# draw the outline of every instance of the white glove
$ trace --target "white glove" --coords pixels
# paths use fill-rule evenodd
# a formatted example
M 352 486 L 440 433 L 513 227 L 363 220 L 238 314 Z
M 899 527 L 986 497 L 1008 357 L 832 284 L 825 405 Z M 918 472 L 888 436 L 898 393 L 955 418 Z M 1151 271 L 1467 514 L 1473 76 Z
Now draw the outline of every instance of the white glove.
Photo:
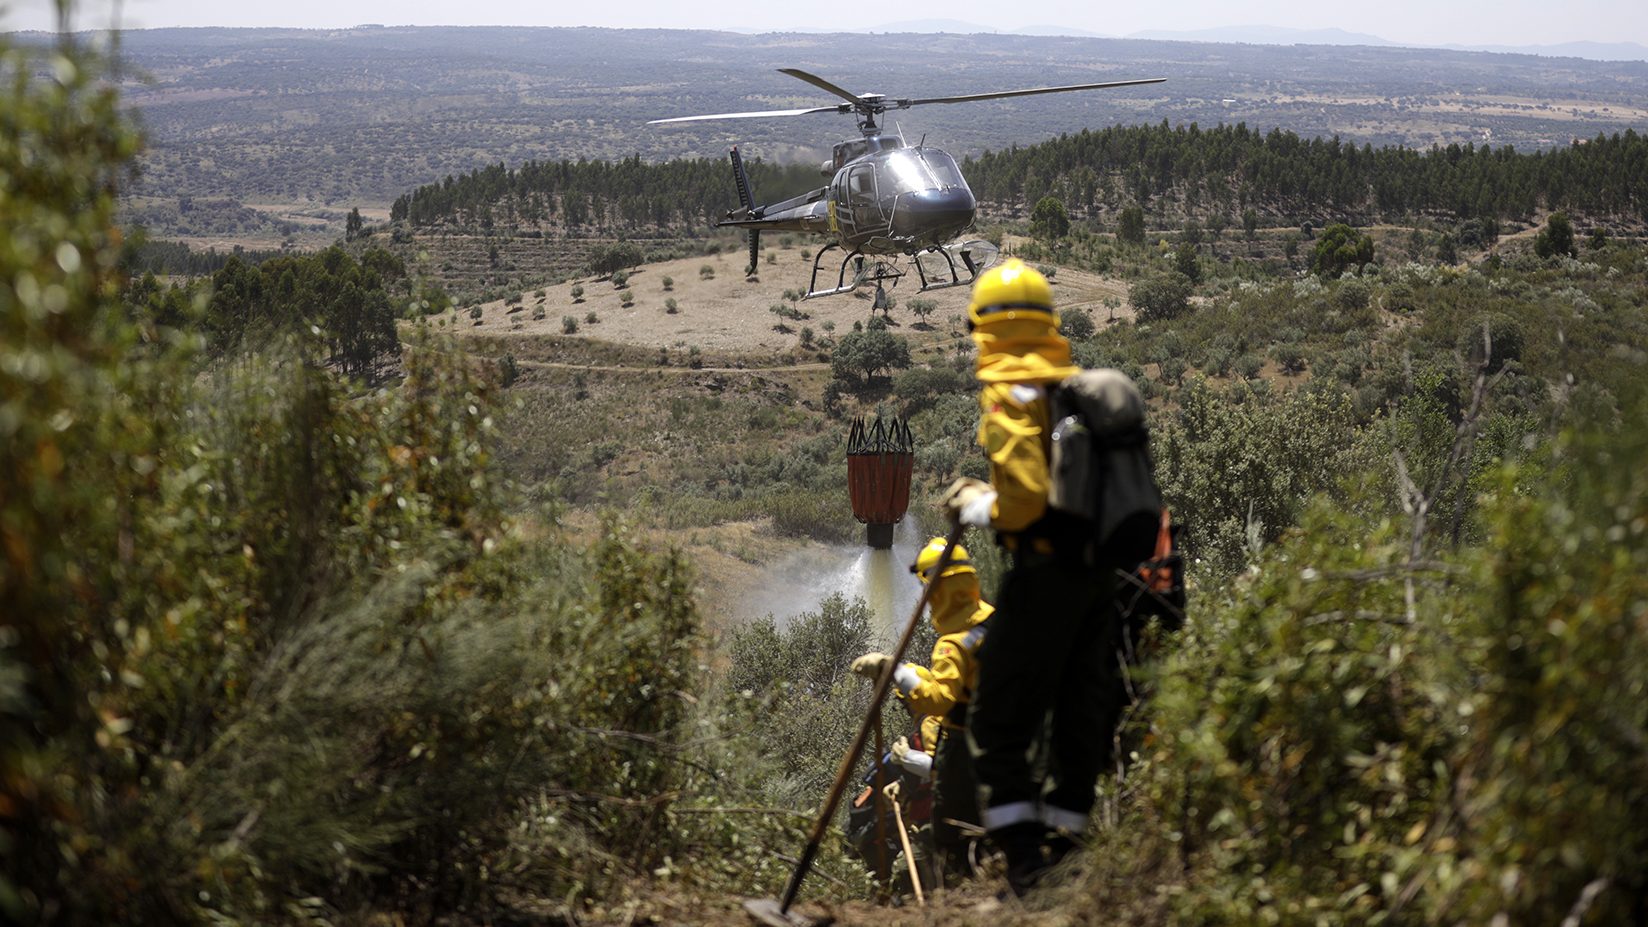
M 850 666 L 851 672 L 871 680 L 877 679 L 883 671 L 887 663 L 891 661 L 891 656 L 880 652 L 870 652 L 855 659 Z
M 984 528 L 990 526 L 990 516 L 998 494 L 988 483 L 968 477 L 962 477 L 953 482 L 941 500 L 941 504 L 952 520 L 963 525 Z
M 893 682 L 901 695 L 907 696 L 921 683 L 921 678 L 913 666 L 909 664 L 902 664 L 894 671 Z
M 922 779 L 930 778 L 932 763 L 932 755 L 913 749 L 909 744 L 907 738 L 901 736 L 893 744 L 891 748 L 892 760 L 899 766 Z

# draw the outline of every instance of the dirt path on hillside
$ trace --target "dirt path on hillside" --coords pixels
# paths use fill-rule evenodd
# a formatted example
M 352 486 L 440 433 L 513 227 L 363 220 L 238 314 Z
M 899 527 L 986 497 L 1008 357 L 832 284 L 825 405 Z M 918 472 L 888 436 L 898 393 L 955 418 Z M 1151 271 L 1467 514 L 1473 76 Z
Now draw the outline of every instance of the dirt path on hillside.
M 552 369 L 595 372 L 625 372 L 671 374 L 678 375 L 704 373 L 736 374 L 741 373 L 772 373 L 817 370 L 826 370 L 830 368 L 829 363 L 817 362 L 770 366 L 659 366 L 605 365 L 525 360 L 516 360 L 517 365 L 523 368 Z

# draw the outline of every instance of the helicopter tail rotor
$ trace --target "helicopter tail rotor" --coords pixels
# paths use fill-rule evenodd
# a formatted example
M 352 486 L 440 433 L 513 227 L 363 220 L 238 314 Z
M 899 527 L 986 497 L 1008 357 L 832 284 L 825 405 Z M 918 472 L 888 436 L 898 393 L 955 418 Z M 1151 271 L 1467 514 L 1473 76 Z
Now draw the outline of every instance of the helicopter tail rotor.
M 759 212 L 755 204 L 751 185 L 738 148 L 735 146 L 730 149 L 730 159 L 740 204 L 747 216 L 759 219 Z M 754 276 L 758 271 L 759 248 L 759 229 L 751 228 L 749 232 L 749 244 L 750 262 L 745 276 Z

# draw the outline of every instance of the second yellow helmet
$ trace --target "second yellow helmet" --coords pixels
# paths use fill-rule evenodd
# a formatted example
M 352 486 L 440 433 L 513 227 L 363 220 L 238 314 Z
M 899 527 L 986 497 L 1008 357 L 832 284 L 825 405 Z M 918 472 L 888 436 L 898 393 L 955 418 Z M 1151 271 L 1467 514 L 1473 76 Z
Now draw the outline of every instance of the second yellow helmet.
M 911 572 L 916 574 L 925 582 L 929 580 L 931 572 L 937 565 L 945 547 L 946 538 L 939 536 L 931 539 L 919 552 L 915 561 L 910 568 Z M 966 573 L 976 573 L 969 554 L 963 545 L 957 543 L 954 548 L 950 560 L 942 576 L 949 577 Z

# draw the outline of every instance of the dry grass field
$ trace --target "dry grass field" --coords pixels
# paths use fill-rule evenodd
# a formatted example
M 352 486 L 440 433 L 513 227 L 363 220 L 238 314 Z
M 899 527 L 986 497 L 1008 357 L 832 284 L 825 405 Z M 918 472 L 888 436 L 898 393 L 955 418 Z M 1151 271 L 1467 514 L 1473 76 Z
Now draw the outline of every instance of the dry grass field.
M 686 350 L 696 346 L 706 354 L 743 361 L 747 367 L 791 367 L 822 363 L 800 345 L 800 331 L 808 327 L 819 337 L 831 331 L 841 335 L 872 315 L 873 287 L 864 286 L 854 293 L 797 302 L 804 319 L 782 319 L 770 309 L 786 302 L 785 291 L 799 292 L 808 286 L 812 263 L 807 249 L 772 249 L 765 252 L 758 276 L 745 278 L 746 254 L 737 252 L 647 264 L 630 273 L 625 289 L 617 289 L 609 278 L 579 278 L 560 285 L 522 292 L 519 303 L 501 299 L 481 304 L 479 320 L 457 313 L 457 330 L 461 335 L 514 336 L 565 334 L 565 318 L 573 318 L 579 337 L 646 349 Z M 896 302 L 888 318 L 897 332 L 911 338 L 914 346 L 949 340 L 962 329 L 970 288 L 963 286 L 919 292 L 915 273 L 910 272 L 888 292 Z M 1118 300 L 1117 319 L 1131 317 L 1123 281 L 1063 268 L 1053 278 L 1061 309 L 1087 309 L 1100 322 L 1111 316 L 1104 300 Z M 913 300 L 930 300 L 936 307 L 923 323 L 909 308 Z M 574 286 L 583 287 L 583 296 L 575 301 L 570 292 Z M 828 276 L 840 262 L 825 257 Z M 668 312 L 667 301 L 674 299 L 677 312 Z M 544 308 L 542 319 L 533 319 L 538 306 Z M 623 306 L 626 294 L 633 298 L 632 306 Z

